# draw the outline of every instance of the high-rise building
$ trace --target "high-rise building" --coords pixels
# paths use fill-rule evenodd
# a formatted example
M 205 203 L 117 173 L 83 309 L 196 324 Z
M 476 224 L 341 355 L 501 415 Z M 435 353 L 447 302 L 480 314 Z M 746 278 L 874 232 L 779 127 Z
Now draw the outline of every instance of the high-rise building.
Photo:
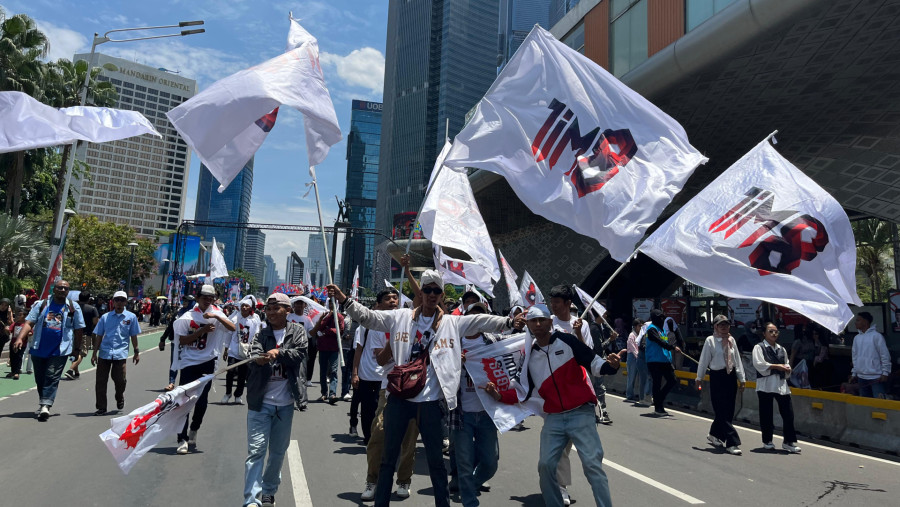
M 205 166 L 201 164 L 195 211 L 195 220 L 215 222 L 224 224 L 235 223 L 247 223 L 249 219 L 252 192 L 254 159 L 252 157 L 242 170 L 222 193 L 218 192 L 219 183 Z M 224 242 L 227 246 L 224 253 L 225 262 L 229 269 L 242 268 L 246 269 L 243 252 L 245 252 L 248 230 L 237 227 L 196 227 L 196 232 L 209 242 L 214 237 L 220 242 Z
M 395 215 L 418 211 L 435 160 L 448 134 L 451 138 L 463 127 L 466 113 L 479 101 L 496 77 L 497 59 L 497 29 L 499 21 L 499 0 L 443 0 L 419 1 L 391 0 L 389 5 L 385 68 L 384 99 L 378 183 L 378 204 L 376 208 L 376 228 L 387 234 L 391 231 Z
M 375 228 L 375 222 L 381 127 L 382 103 L 354 100 L 352 104 L 350 130 L 347 140 L 347 179 L 345 201 L 349 207 L 349 222 L 352 228 Z M 360 286 L 372 287 L 372 271 L 374 260 L 375 237 L 371 235 L 349 235 L 345 240 L 341 266 L 342 278 L 334 278 L 343 287 L 348 287 L 354 272 L 357 265 L 360 270 Z
M 313 285 L 320 286 L 327 284 L 328 280 L 328 271 L 325 253 L 325 249 L 323 245 L 322 235 L 313 233 L 309 235 L 307 254 L 308 261 L 306 265 L 310 272 L 310 280 Z M 330 258 L 331 254 L 333 240 L 331 234 L 327 236 L 327 245 L 328 255 Z
M 75 182 L 73 186 L 77 212 L 86 215 L 95 215 L 102 221 L 133 227 L 141 237 L 151 237 L 156 230 L 175 231 L 183 215 L 190 163 L 189 149 L 164 114 L 194 95 L 197 90 L 197 81 L 130 61 L 94 53 L 92 67 L 101 70 L 97 80 L 111 82 L 119 94 L 118 101 L 113 107 L 141 112 L 163 137 L 147 135 L 101 144 L 89 144 L 78 152 L 78 157 L 91 167 L 91 178 Z M 76 54 L 73 61 L 88 60 L 89 54 Z
M 264 260 L 265 268 L 262 285 L 267 286 L 271 291 L 278 283 L 278 275 L 276 269 L 274 258 L 270 255 L 264 255 Z
M 550 0 L 548 26 L 551 27 L 561 20 L 568 12 L 578 4 L 580 0 Z
M 537 24 L 548 30 L 552 26 L 549 22 L 552 0 L 500 0 L 499 41 L 498 67 L 502 68 L 515 53 L 533 27 Z
M 297 285 L 302 283 L 304 276 L 305 262 L 293 251 L 287 259 L 286 268 L 285 283 Z
M 253 276 L 257 284 L 262 284 L 264 277 L 266 268 L 264 259 L 265 243 L 265 235 L 261 229 L 247 229 L 246 236 L 245 248 L 243 252 L 243 260 L 242 267 Z

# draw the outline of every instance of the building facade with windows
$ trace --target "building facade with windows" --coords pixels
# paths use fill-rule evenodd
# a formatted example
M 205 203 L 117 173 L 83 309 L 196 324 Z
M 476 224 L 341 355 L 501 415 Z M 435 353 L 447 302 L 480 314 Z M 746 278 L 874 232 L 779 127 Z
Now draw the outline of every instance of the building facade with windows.
M 97 80 L 111 82 L 118 93 L 118 102 L 112 107 L 140 112 L 152 123 L 163 138 L 147 135 L 101 144 L 89 144 L 78 150 L 78 159 L 85 161 L 90 168 L 90 179 L 74 180 L 73 188 L 77 213 L 97 216 L 99 220 L 133 227 L 140 237 L 152 237 L 156 230 L 175 231 L 183 215 L 190 163 L 190 150 L 164 114 L 197 93 L 197 81 L 126 60 L 96 53 L 92 61 L 93 68 L 102 68 Z M 87 60 L 90 54 L 76 54 L 72 61 Z
M 262 285 L 264 280 L 266 267 L 264 256 L 266 235 L 261 229 L 247 229 L 246 234 L 245 247 L 243 251 L 243 259 L 242 268 L 252 275 L 257 285 Z
M 502 68 L 505 64 L 515 53 L 533 27 L 538 24 L 545 29 L 549 29 L 552 25 L 550 21 L 550 10 L 558 2 L 551 0 L 500 0 L 498 59 L 498 68 Z
M 201 164 L 197 193 L 194 220 L 199 221 L 218 222 L 224 224 L 246 224 L 249 220 L 252 192 L 254 159 L 252 157 L 242 170 L 222 193 L 218 192 L 219 183 L 205 166 Z M 224 258 L 228 269 L 242 268 L 246 269 L 244 253 L 247 247 L 248 230 L 238 227 L 206 227 L 198 226 L 194 230 L 209 242 L 214 236 L 220 243 L 224 242 L 227 246 L 224 252 Z

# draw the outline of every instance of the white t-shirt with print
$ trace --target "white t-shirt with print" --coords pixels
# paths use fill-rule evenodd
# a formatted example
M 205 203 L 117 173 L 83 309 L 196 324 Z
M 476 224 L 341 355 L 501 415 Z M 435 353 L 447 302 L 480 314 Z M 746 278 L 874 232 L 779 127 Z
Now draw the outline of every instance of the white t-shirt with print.
M 383 381 L 386 374 L 385 368 L 379 365 L 376 359 L 374 350 L 385 347 L 387 339 L 388 333 L 370 331 L 359 325 L 356 331 L 353 345 L 354 351 L 359 344 L 363 347 L 357 372 L 360 379 L 367 381 Z
M 438 379 L 430 360 L 426 372 L 426 379 L 425 386 L 419 394 L 409 400 L 412 402 L 423 402 L 436 401 L 443 398 L 443 393 Z M 423 352 L 427 352 L 430 348 L 435 336 L 432 326 L 435 316 L 427 317 L 420 315 L 418 321 L 418 325 L 415 329 L 415 334 L 413 338 L 416 341 Z M 410 360 L 413 360 L 411 352 Z M 416 348 L 414 345 L 411 350 Z
M 264 396 L 264 402 L 276 406 L 287 406 L 293 404 L 293 400 L 288 383 L 287 379 L 284 373 L 282 364 L 279 362 L 272 363 L 272 375 L 266 385 L 266 390 Z M 286 329 L 272 330 L 276 339 L 276 347 L 280 348 L 283 343 Z
M 178 346 L 178 368 L 201 364 L 218 358 L 222 349 L 231 339 L 233 332 L 228 330 L 217 318 L 206 319 L 199 306 L 195 307 L 178 318 L 173 325 L 176 343 L 179 337 L 189 335 L 210 322 L 215 326 L 214 331 L 204 334 L 197 340 L 189 344 Z M 205 313 L 211 313 L 227 318 L 216 306 L 210 305 Z

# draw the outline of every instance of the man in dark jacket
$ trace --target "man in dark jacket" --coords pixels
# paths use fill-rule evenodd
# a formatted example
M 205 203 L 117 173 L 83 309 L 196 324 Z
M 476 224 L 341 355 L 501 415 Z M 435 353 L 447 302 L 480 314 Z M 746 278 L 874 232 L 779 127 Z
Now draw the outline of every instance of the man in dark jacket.
M 291 309 L 290 299 L 284 294 L 279 293 L 269 296 L 266 307 L 267 327 L 261 330 L 251 344 L 247 394 L 248 410 L 247 429 L 249 454 L 246 460 L 245 473 L 244 506 L 274 507 L 276 493 L 281 481 L 281 468 L 290 439 L 294 405 L 299 409 L 302 401 L 299 387 L 301 363 L 306 360 L 308 337 L 305 329 L 299 324 L 286 321 Z M 268 451 L 268 459 L 263 472 L 263 462 Z

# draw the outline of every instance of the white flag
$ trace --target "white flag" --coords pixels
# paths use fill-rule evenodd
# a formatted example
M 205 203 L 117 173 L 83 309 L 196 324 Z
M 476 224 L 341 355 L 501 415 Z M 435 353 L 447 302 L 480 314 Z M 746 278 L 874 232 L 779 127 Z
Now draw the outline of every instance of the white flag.
M 536 304 L 544 304 L 544 299 L 542 293 L 529 273 L 526 270 L 523 274 L 523 278 L 519 290 L 524 305 L 527 309 Z
M 439 245 L 433 243 L 433 249 L 434 263 L 436 268 L 441 274 L 445 283 L 456 285 L 464 285 L 471 284 L 480 288 L 493 298 L 493 284 L 490 272 L 481 264 L 471 261 L 466 261 L 453 258 L 447 255 Z
M 359 276 L 358 265 L 355 270 L 354 276 L 352 284 L 351 298 L 355 300 L 359 299 L 358 298 L 359 282 Z
M 478 167 L 504 176 L 519 198 L 535 213 L 598 240 L 614 259 L 624 261 L 698 165 L 708 160 L 689 144 L 685 131 L 677 122 L 583 55 L 556 40 L 544 29 L 535 27 L 480 102 L 471 120 L 456 137 L 444 164 L 452 168 Z
M 503 272 L 509 296 L 509 304 L 510 308 L 518 305 L 522 306 L 523 302 L 522 297 L 516 284 L 518 277 L 506 260 L 498 248 L 499 259 Z
M 210 252 L 210 278 L 212 279 L 228 277 L 228 271 L 222 254 L 217 245 L 215 238 L 213 238 L 212 244 L 212 248 Z
M 210 374 L 183 386 L 179 386 L 169 392 L 161 394 L 154 401 L 136 409 L 127 415 L 111 419 L 111 428 L 99 436 L 111 453 L 122 471 L 127 474 L 142 456 L 166 438 L 170 438 L 182 430 L 185 419 L 193 407 L 206 384 L 213 379 L 214 375 Z
M 512 405 L 502 403 L 487 395 L 482 388 L 489 382 L 493 382 L 501 392 L 515 388 L 511 381 L 518 381 L 525 354 L 526 341 L 532 337 L 526 332 L 491 344 L 479 344 L 466 349 L 466 360 L 463 364 L 472 381 L 476 394 L 497 428 L 502 433 L 511 429 L 528 417 L 535 414 L 527 406 L 519 403 Z
M 780 155 L 766 139 L 725 171 L 670 218 L 641 245 L 640 250 L 660 264 L 685 279 L 729 297 L 759 299 L 793 309 L 837 334 L 853 316 L 847 304 L 862 305 L 856 291 L 856 244 L 848 218 L 839 203 L 812 180 Z
M 216 82 L 208 88 L 166 114 L 182 137 L 221 184 L 220 193 L 230 183 L 259 148 L 275 121 L 276 110 L 281 104 L 296 108 L 303 114 L 309 165 L 313 166 L 323 161 L 330 147 L 342 138 L 331 98 L 326 86 L 319 62 L 317 40 L 292 19 L 287 52 L 279 56 Z
M 45 147 L 69 144 L 79 140 L 97 143 L 113 141 L 146 134 L 162 137 L 144 116 L 137 112 L 109 108 L 93 107 L 76 107 L 57 109 L 42 103 L 27 94 L 20 92 L 7 91 L 0 93 L 0 153 L 28 150 Z
M 493 281 L 500 280 L 500 272 L 490 237 L 476 202 L 465 170 L 456 170 L 445 167 L 441 169 L 444 158 L 450 149 L 450 143 L 446 142 L 433 170 L 430 184 L 419 220 L 424 236 L 440 247 L 457 249 L 469 255 L 472 261 L 466 263 L 482 269 L 472 269 L 472 274 L 456 272 L 457 276 L 493 295 Z M 462 262 L 454 260 L 456 266 L 462 268 Z M 454 270 L 444 267 L 441 272 Z
M 573 284 L 574 289 L 581 300 L 583 305 L 587 308 L 589 304 L 591 309 L 595 311 L 597 315 L 602 316 L 606 313 L 606 309 L 603 305 L 596 301 L 591 304 L 593 297 L 587 293 L 579 287 L 577 285 Z
M 402 290 L 399 291 L 400 301 L 400 307 L 402 308 L 406 307 L 411 308 L 413 307 L 413 301 L 403 294 Z M 396 287 L 387 280 L 383 280 L 387 288 L 392 288 L 396 289 Z M 402 288 L 402 283 L 401 286 Z

